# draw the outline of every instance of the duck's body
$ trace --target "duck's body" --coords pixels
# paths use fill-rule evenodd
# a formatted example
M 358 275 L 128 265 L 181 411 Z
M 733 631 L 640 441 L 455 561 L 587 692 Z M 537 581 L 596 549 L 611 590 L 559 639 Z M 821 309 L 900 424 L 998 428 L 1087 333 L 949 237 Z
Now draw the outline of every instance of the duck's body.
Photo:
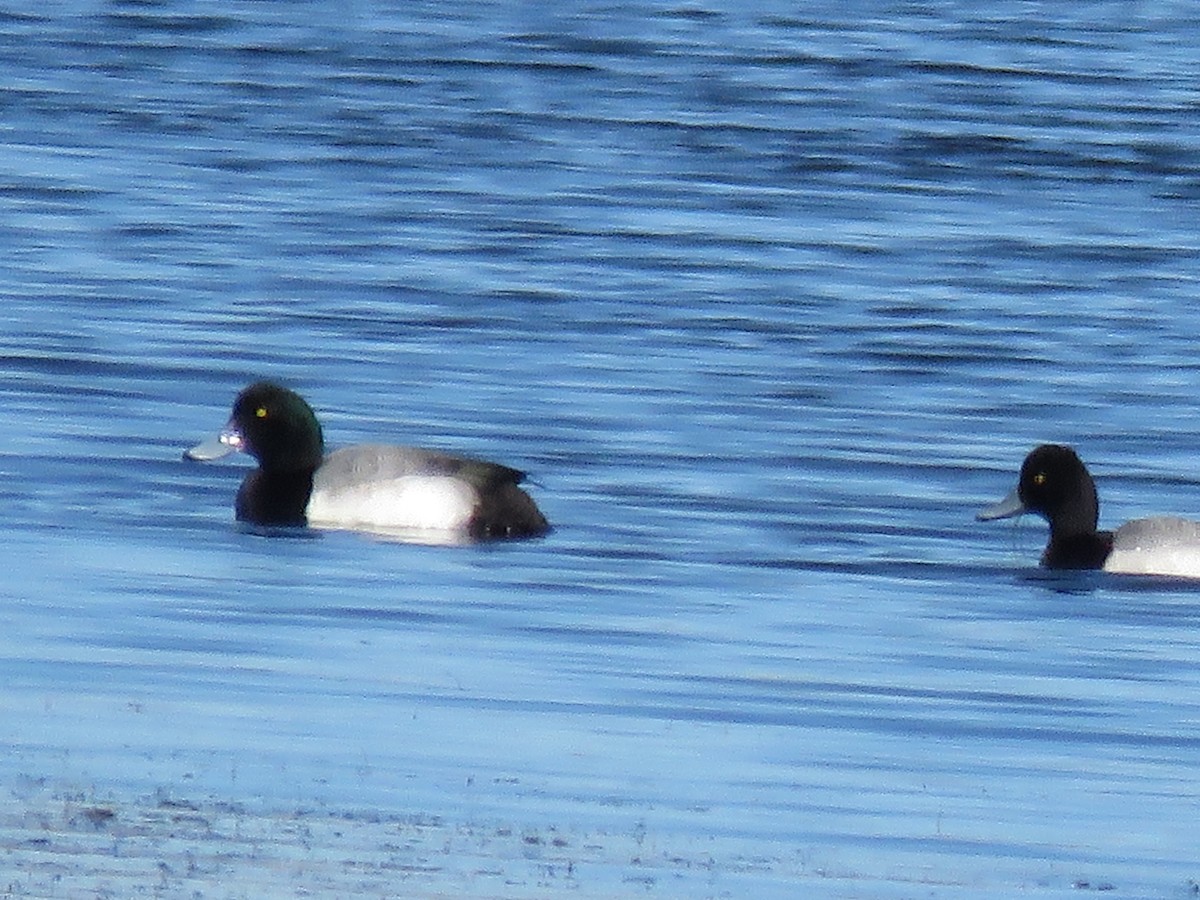
M 1160 575 L 1200 578 L 1200 523 L 1177 517 L 1161 516 L 1132 520 L 1121 526 L 1113 533 L 1112 550 L 1103 565 L 1103 570 L 1116 573 Z
M 1132 520 L 1114 531 L 1098 531 L 1099 500 L 1094 481 L 1073 449 L 1060 445 L 1041 445 L 1030 453 L 1023 462 L 1017 487 L 1005 499 L 977 514 L 980 520 L 1003 519 L 1029 512 L 1041 514 L 1050 525 L 1049 540 L 1040 560 L 1043 567 L 1059 569 L 1102 569 L 1113 573 L 1167 575 L 1200 579 L 1200 523 L 1175 517 L 1154 517 Z
M 525 476 L 516 469 L 481 460 L 417 448 L 377 444 L 352 446 L 325 455 L 320 425 L 308 404 L 296 393 L 265 381 L 249 386 L 237 397 L 230 422 L 219 438 L 196 447 L 184 454 L 195 460 L 213 459 L 241 449 L 258 459 L 259 468 L 246 475 L 234 504 L 238 520 L 258 525 L 323 527 L 426 535 L 441 540 L 536 536 L 549 530 L 548 523 L 528 494 L 518 486 Z
M 366 526 L 434 531 L 462 532 L 476 538 L 527 536 L 545 532 L 548 524 L 528 494 L 518 486 L 525 476 L 519 470 L 480 460 L 415 448 L 371 444 L 345 448 L 329 454 L 315 474 L 307 514 L 310 524 L 355 522 Z

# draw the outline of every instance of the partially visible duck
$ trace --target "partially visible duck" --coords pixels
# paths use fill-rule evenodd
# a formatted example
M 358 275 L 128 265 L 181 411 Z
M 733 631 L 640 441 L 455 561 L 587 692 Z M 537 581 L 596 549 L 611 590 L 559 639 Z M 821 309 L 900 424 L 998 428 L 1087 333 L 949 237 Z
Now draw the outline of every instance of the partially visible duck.
M 1094 481 L 1073 448 L 1049 444 L 1036 447 L 1024 460 L 1016 488 L 1002 501 L 977 513 L 978 520 L 1002 519 L 1030 512 L 1041 514 L 1049 524 L 1050 536 L 1040 561 L 1044 567 L 1060 569 L 1098 569 L 1118 573 L 1167 575 L 1200 578 L 1200 523 L 1176 517 L 1155 517 L 1132 520 L 1114 531 L 1098 531 L 1099 500 Z
M 443 540 L 533 537 L 549 531 L 549 524 L 529 495 L 518 486 L 525 476 L 521 471 L 479 459 L 422 449 L 379 444 L 356 445 L 325 454 L 322 429 L 310 406 L 298 393 L 265 380 L 248 386 L 236 398 L 228 425 L 218 436 L 185 452 L 185 458 L 204 462 L 240 450 L 254 457 L 260 466 L 246 475 L 237 494 L 235 508 L 238 521 L 267 526 L 310 526 L 396 533 Z

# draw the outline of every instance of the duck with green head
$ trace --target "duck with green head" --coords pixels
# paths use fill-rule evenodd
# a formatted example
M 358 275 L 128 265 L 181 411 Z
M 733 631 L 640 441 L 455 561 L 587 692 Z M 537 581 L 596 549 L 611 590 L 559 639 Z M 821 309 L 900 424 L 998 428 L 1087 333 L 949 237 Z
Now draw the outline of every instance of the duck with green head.
M 186 458 L 205 462 L 242 450 L 257 460 L 258 468 L 245 475 L 234 506 L 238 520 L 255 525 L 328 527 L 469 539 L 529 537 L 544 534 L 550 526 L 530 496 L 519 486 L 525 474 L 516 469 L 469 457 L 416 448 L 377 444 L 357 445 L 325 454 L 321 425 L 308 403 L 298 393 L 266 380 L 250 385 L 237 396 L 229 422 L 218 436 L 185 452 Z

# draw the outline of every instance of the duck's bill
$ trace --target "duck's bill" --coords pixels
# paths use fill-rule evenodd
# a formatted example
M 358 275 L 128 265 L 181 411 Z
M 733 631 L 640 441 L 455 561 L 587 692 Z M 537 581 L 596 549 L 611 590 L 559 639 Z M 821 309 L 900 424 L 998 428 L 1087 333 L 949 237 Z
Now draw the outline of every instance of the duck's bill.
M 205 462 L 218 459 L 242 449 L 242 436 L 236 429 L 227 428 L 218 435 L 191 448 L 184 452 L 184 458 L 191 460 Z
M 1001 501 L 978 512 L 976 518 L 980 521 L 988 521 L 1009 518 L 1023 514 L 1026 509 L 1019 496 L 1018 491 L 1015 487 L 1012 492 Z

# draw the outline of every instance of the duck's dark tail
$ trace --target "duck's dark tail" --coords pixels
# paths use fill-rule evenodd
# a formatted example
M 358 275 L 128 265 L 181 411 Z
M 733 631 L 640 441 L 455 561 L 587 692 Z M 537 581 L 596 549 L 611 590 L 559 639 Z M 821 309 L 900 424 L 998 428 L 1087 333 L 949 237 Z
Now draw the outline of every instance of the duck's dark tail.
M 510 538 L 525 538 L 543 535 L 550 530 L 550 525 L 531 497 L 513 482 L 498 486 L 485 495 L 470 525 L 470 533 L 474 538 L 484 540 Z

